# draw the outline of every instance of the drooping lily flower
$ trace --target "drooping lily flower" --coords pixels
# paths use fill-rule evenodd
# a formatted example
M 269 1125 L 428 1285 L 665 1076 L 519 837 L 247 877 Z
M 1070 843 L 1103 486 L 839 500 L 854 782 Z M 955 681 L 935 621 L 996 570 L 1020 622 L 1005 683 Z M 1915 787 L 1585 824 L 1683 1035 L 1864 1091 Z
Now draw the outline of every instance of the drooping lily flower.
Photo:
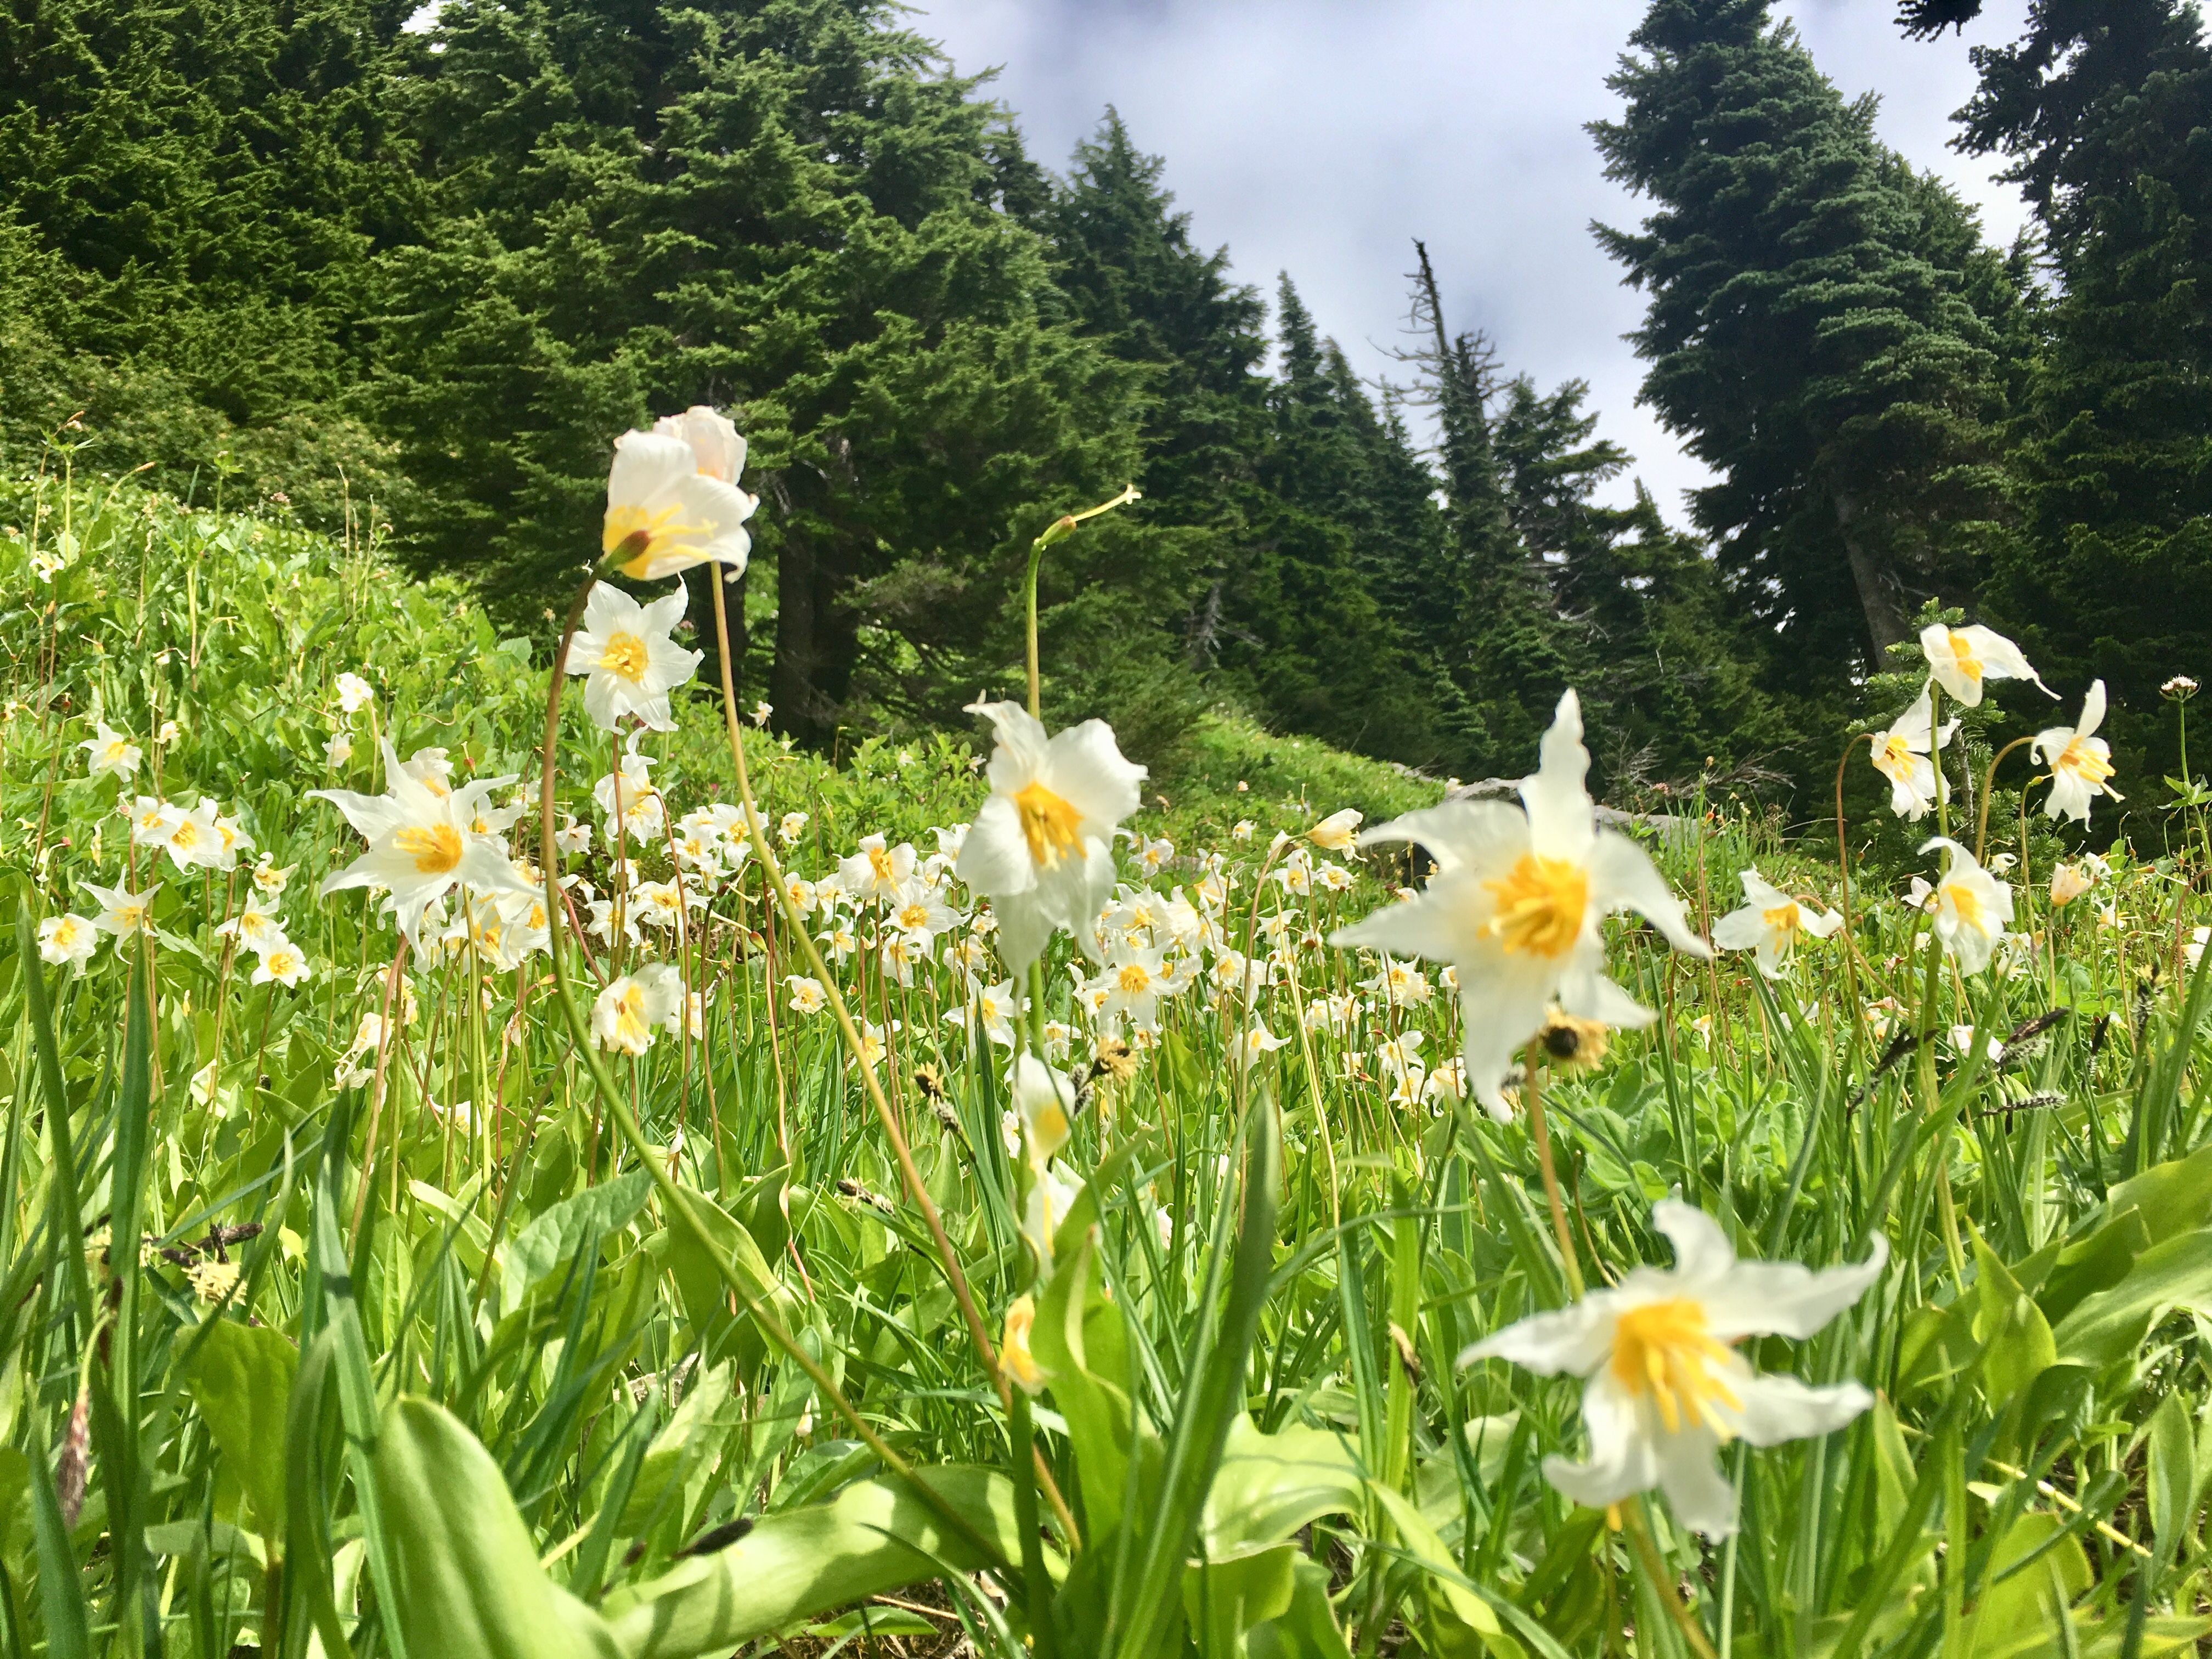
M 720 457 L 702 457 L 686 437 L 656 432 L 628 432 L 617 440 L 610 476 L 603 532 L 603 553 L 634 580 L 650 580 L 678 574 L 697 564 L 713 562 L 743 570 L 751 544 L 744 524 L 757 506 L 757 499 L 705 469 L 723 465 Z
M 1109 726 L 1096 719 L 1048 737 L 1043 725 L 1013 702 L 972 706 L 994 723 L 998 734 L 988 775 L 992 791 L 962 844 L 955 872 L 961 881 L 990 898 L 997 916 L 1001 953 L 1008 967 L 1018 974 L 1037 957 L 1055 929 L 1066 929 L 1094 963 L 1101 958 L 1094 922 L 1113 892 L 1115 872 L 1110 842 L 1121 820 L 1136 811 L 1146 769 L 1122 758 Z
M 1802 934 L 1826 939 L 1843 925 L 1841 914 L 1808 908 L 1773 886 L 1752 868 L 1740 873 L 1747 904 L 1721 918 L 1713 927 L 1714 943 L 1725 950 L 1753 949 L 1758 969 L 1769 979 L 1779 978 Z
M 1363 835 L 1360 844 L 1417 841 L 1439 862 L 1424 892 L 1382 908 L 1337 934 L 1334 942 L 1453 964 L 1464 1018 L 1464 1054 L 1468 1089 L 1501 1122 L 1510 1115 L 1500 1091 L 1519 1049 L 1543 1027 L 1551 1004 L 1612 1026 L 1646 1026 L 1656 1018 L 1605 976 L 1599 923 L 1615 910 L 1634 909 L 1650 920 L 1677 948 L 1700 957 L 1710 954 L 1647 854 L 1623 835 L 1595 828 L 1594 806 L 1583 783 L 1589 763 L 1576 695 L 1568 691 L 1542 744 L 1540 768 L 1520 785 L 1524 811 L 1501 801 L 1458 799 L 1405 815 Z
M 511 890 L 517 882 L 510 859 L 495 842 L 473 833 L 471 824 L 483 796 L 515 781 L 511 775 L 471 782 L 456 792 L 426 781 L 401 762 L 388 739 L 382 744 L 388 789 L 375 797 L 344 790 L 312 790 L 309 797 L 331 800 L 368 843 L 367 851 L 344 869 L 329 876 L 319 889 L 322 896 L 355 887 L 381 886 L 388 890 L 385 908 L 394 912 L 402 932 L 418 946 L 422 915 L 432 902 L 465 884 L 480 892 Z
M 2028 680 L 2054 697 L 2014 642 L 1984 625 L 1952 629 L 1937 623 L 1921 630 L 1920 642 L 1933 677 L 1948 696 L 1968 708 L 1979 706 L 1988 681 L 2012 678 Z
M 1935 804 L 1936 781 L 1930 745 L 1933 707 L 1929 690 L 1924 686 L 1918 697 L 1883 731 L 1873 734 L 1872 763 L 1892 784 L 1892 809 L 1898 816 L 1914 821 L 1924 816 Z M 1934 734 L 1936 748 L 1948 747 L 1959 726 L 1954 720 Z
M 2106 695 L 2102 679 L 2094 682 L 2084 699 L 2081 719 L 2075 726 L 2055 726 L 2040 731 L 2034 740 L 2030 753 L 2051 769 L 2052 781 L 2044 809 L 2047 817 L 2068 817 L 2079 823 L 2087 823 L 2093 799 L 2100 794 L 2116 801 L 2124 799 L 2108 781 L 2113 775 L 2109 744 L 2095 735 L 2106 711 Z
M 1600 1509 L 1658 1487 L 1682 1523 L 1715 1540 L 1736 1528 L 1735 1492 L 1715 1464 L 1718 1447 L 1738 1437 L 1757 1447 L 1827 1433 L 1849 1423 L 1873 1401 L 1858 1382 L 1811 1388 L 1792 1376 L 1756 1373 L 1735 1344 L 1758 1336 L 1811 1337 L 1879 1279 L 1887 1260 L 1887 1241 L 1876 1233 L 1869 1259 L 1856 1266 L 1816 1272 L 1795 1263 L 1741 1262 L 1719 1224 L 1698 1208 L 1669 1199 L 1654 1206 L 1654 1224 L 1675 1247 L 1674 1267 L 1636 1267 L 1617 1285 L 1595 1291 L 1569 1308 L 1527 1319 L 1468 1347 L 1460 1363 L 1500 1357 L 1546 1376 L 1566 1373 L 1587 1378 L 1581 1409 L 1591 1444 L 1588 1462 L 1548 1455 L 1542 1465 L 1546 1480 L 1576 1502 Z
M 1933 928 L 1942 946 L 1954 957 L 1962 973 L 1975 973 L 1985 967 L 2004 936 L 2014 908 L 2011 888 L 1985 870 L 1966 848 L 1948 837 L 1933 837 L 1919 849 L 1923 854 L 1940 848 L 1948 854 L 1945 872 L 1932 890 Z

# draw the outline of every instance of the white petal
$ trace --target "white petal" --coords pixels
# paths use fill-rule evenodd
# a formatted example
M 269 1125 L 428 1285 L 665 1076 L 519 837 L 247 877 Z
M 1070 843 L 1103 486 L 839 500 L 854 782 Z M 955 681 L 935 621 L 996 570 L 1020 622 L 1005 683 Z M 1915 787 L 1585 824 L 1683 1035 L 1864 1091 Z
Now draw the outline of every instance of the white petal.
M 1018 975 L 1039 957 L 1053 933 L 1053 924 L 1044 915 L 1036 895 L 1032 891 L 994 897 L 991 905 L 999 924 L 995 934 L 998 950 L 1007 968 Z
M 1607 1372 L 1601 1371 L 1585 1389 L 1581 1411 L 1590 1439 L 1590 1457 L 1580 1464 L 1556 1455 L 1547 1457 L 1542 1467 L 1547 1481 L 1577 1502 L 1592 1508 L 1603 1508 L 1656 1486 L 1662 1474 L 1657 1449 L 1634 1399 L 1621 1390 Z
M 689 446 L 678 439 L 632 430 L 617 438 L 609 476 L 608 507 L 642 504 L 659 497 L 682 478 L 693 473 L 696 465 Z
M 1711 950 L 1690 926 L 1682 905 L 1644 849 L 1619 833 L 1607 831 L 1599 833 L 1589 857 L 1593 902 L 1603 913 L 1624 907 L 1637 910 L 1656 926 L 1676 948 L 1695 957 L 1710 957 Z
M 680 580 L 670 592 L 642 607 L 640 613 L 641 631 L 654 635 L 665 635 L 684 620 L 688 611 L 689 592 Z
M 1711 1216 L 1697 1207 L 1675 1199 L 1666 1199 L 1654 1205 L 1652 1218 L 1655 1229 L 1669 1240 L 1675 1255 L 1675 1274 L 1699 1284 L 1720 1279 L 1737 1266 L 1736 1254 L 1723 1229 Z
M 1020 823 L 1018 810 L 1008 796 L 994 793 L 984 801 L 963 845 L 954 870 L 958 879 L 971 888 L 997 898 L 1030 890 L 1036 883 L 1036 871 Z
M 1138 809 L 1142 798 L 1138 786 L 1147 775 L 1146 769 L 1127 761 L 1120 753 L 1111 726 L 1094 718 L 1054 735 L 1048 742 L 1041 781 L 1080 811 L 1089 833 L 1105 835 Z
M 1643 1006 L 1602 972 L 1602 955 L 1594 943 L 1578 946 L 1566 972 L 1561 976 L 1556 995 L 1564 1011 L 1580 1018 L 1594 1019 L 1617 1029 L 1641 1030 L 1656 1022 L 1656 1012 Z
M 1468 1089 L 1499 1122 L 1510 1121 L 1510 1114 L 1499 1089 L 1522 1048 L 1542 1027 L 1554 987 L 1551 975 L 1528 975 L 1502 964 L 1462 963 L 1458 966 L 1465 1019 L 1462 1051 Z
M 1819 1271 L 1792 1262 L 1738 1261 L 1717 1282 L 1700 1291 L 1711 1334 L 1724 1342 L 1744 1336 L 1773 1334 L 1798 1339 L 1811 1337 L 1844 1310 L 1854 1304 L 1884 1273 L 1889 1254 L 1887 1237 L 1876 1232 L 1866 1262 Z
M 1751 904 L 1729 913 L 1713 923 L 1712 936 L 1714 944 L 1720 948 L 1735 950 L 1755 948 L 1765 940 L 1768 930 L 1760 907 Z
M 1361 848 L 1385 842 L 1413 842 L 1425 848 L 1443 870 L 1467 865 L 1480 870 L 1509 868 L 1529 846 L 1529 824 L 1526 813 L 1501 800 L 1462 800 L 1414 811 L 1367 830 L 1358 838 Z
M 1582 744 L 1583 729 L 1577 697 L 1571 688 L 1562 695 L 1553 723 L 1541 742 L 1539 769 L 1522 781 L 1520 791 L 1527 811 L 1532 848 L 1544 856 L 1583 861 L 1595 833 L 1594 807 L 1584 784 L 1590 757 Z
M 2100 678 L 2094 681 L 2084 698 L 2081 718 L 2076 729 L 2080 735 L 2086 737 L 2094 734 L 2099 729 L 2106 711 L 2106 694 L 2104 682 Z
M 1458 1358 L 1462 1365 L 1492 1358 L 1505 1359 L 1546 1377 L 1564 1373 L 1589 1376 L 1607 1362 L 1613 1343 L 1619 1310 L 1608 1292 L 1601 1291 L 1564 1309 L 1537 1314 L 1516 1322 L 1466 1348 Z
M 1465 920 L 1449 901 L 1449 895 L 1437 893 L 1442 877 L 1425 892 L 1411 900 L 1389 902 L 1333 935 L 1331 943 L 1339 947 L 1366 946 L 1400 957 L 1449 961 L 1468 953 L 1473 943 L 1466 936 Z
M 1719 1441 L 1711 1430 L 1698 1425 L 1661 1436 L 1656 1443 L 1659 1486 L 1678 1522 L 1716 1541 L 1726 1538 L 1737 1529 L 1735 1492 L 1716 1464 Z
M 1723 1409 L 1728 1419 L 1747 1443 L 1764 1448 L 1790 1440 L 1826 1434 L 1848 1425 L 1872 1404 L 1872 1395 L 1856 1381 L 1827 1387 L 1812 1387 L 1790 1376 L 1749 1374 L 1729 1380 L 1742 1405 L 1741 1411 Z

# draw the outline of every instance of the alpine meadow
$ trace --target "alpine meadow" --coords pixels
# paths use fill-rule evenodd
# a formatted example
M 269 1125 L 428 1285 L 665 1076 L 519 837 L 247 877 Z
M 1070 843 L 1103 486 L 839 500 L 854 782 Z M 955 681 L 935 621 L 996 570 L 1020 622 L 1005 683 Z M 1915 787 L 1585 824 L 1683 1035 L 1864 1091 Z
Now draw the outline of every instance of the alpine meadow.
M 1390 369 L 1364 374 L 1292 272 L 1251 287 L 1114 106 L 1055 171 L 988 76 L 957 68 L 922 8 L 850 0 L 3 0 L 0 45 L 0 1659 L 2142 1659 L 2212 1650 L 2212 782 L 2191 769 L 2193 700 L 2212 676 L 2212 32 L 2191 0 L 1902 0 L 1826 22 L 1972 72 L 1946 139 L 2019 194 L 2027 228 L 1998 246 L 1959 186 L 1887 143 L 1881 99 L 1844 94 L 1773 0 L 1560 0 L 1562 29 L 1601 18 L 1619 54 L 1577 163 L 1636 205 L 1580 248 L 1634 293 L 1638 400 L 1705 481 L 1662 501 L 1577 378 L 1540 379 L 1463 316 L 1437 203 L 1407 200 Z

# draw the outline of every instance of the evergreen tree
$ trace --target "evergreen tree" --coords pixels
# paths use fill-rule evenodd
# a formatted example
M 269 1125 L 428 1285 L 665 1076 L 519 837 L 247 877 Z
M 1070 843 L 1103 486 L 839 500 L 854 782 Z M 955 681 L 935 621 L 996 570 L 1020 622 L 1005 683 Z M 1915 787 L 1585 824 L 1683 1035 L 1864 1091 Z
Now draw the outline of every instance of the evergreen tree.
M 2009 47 L 1975 49 L 1981 88 L 1963 114 L 1967 148 L 2006 155 L 2039 221 L 2060 283 L 2043 319 L 2049 339 L 2034 368 L 2014 465 L 2021 478 L 2019 532 L 1996 544 L 1990 599 L 2047 674 L 2078 684 L 2105 678 L 2114 708 L 2109 727 L 2126 771 L 2143 761 L 2167 771 L 2179 762 L 2155 691 L 2174 672 L 2202 675 L 2212 648 L 2212 489 L 2203 458 L 2212 431 L 2212 164 L 2203 143 L 2212 123 L 2212 54 L 2197 6 L 2171 0 L 2037 0 L 2024 38 Z
M 1628 103 L 1621 120 L 1592 125 L 1610 176 L 1654 198 L 1657 208 L 1638 234 L 1598 228 L 1601 240 L 1652 298 L 1636 345 L 1651 366 L 1642 395 L 1723 480 L 1695 495 L 1695 517 L 1718 542 L 1735 594 L 1784 645 L 1787 674 L 1805 694 L 1819 696 L 1881 648 L 1908 636 L 1907 617 L 1924 594 L 1963 599 L 1972 590 L 1971 550 L 1959 526 L 1989 517 L 1996 495 L 1989 422 L 2002 414 L 1996 332 L 1968 296 L 2001 263 L 1962 264 L 1963 208 L 1875 140 L 1871 99 L 1846 104 L 1785 26 L 1770 22 L 1765 0 L 1656 0 L 1610 84 Z
M 1034 178 L 972 82 L 936 72 L 932 49 L 869 0 L 778 0 L 764 4 L 541 0 L 526 8 L 454 0 L 410 67 L 414 116 L 444 220 L 434 243 L 394 258 L 381 410 L 443 514 L 418 517 L 416 548 L 426 562 L 488 569 L 494 594 L 532 607 L 564 585 L 594 534 L 608 437 L 657 410 L 702 400 L 733 406 L 751 441 L 757 580 L 774 582 L 775 641 L 767 687 L 779 730 L 824 744 L 849 720 L 953 718 L 980 683 L 1011 684 L 1019 660 L 1018 582 L 1027 542 L 1056 514 L 1107 495 L 1135 473 L 1135 375 L 1039 308 L 1050 287 L 1043 244 L 1003 208 L 1001 180 L 1031 196 Z M 1143 683 L 1159 660 L 1175 585 L 1143 537 L 1104 526 L 1057 548 L 1045 571 L 1055 662 L 1086 666 L 1104 686 Z

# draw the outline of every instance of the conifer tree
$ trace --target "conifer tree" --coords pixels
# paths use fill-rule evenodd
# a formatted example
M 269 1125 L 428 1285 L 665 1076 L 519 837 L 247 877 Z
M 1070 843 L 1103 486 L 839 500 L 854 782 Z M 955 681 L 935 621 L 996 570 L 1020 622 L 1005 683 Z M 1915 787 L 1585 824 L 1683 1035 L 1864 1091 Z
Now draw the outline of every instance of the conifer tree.
M 1627 100 L 1621 119 L 1592 125 L 1610 176 L 1653 199 L 1656 210 L 1636 234 L 1598 228 L 1601 240 L 1652 298 L 1636 346 L 1651 365 L 1642 396 L 1723 479 L 1695 496 L 1697 522 L 1715 538 L 1737 597 L 1787 646 L 1787 672 L 1808 694 L 1836 684 L 1854 664 L 1902 638 L 1922 596 L 1966 597 L 1973 573 L 1960 525 L 1989 517 L 1996 495 L 1989 422 L 2002 414 L 1996 333 L 1969 298 L 1970 277 L 1955 234 L 1964 210 L 1874 139 L 1872 100 L 1845 103 L 1786 27 L 1770 22 L 1765 0 L 1655 0 L 1610 85 Z
M 2212 57 L 2197 6 L 2174 0 L 2037 0 L 2024 38 L 2009 47 L 1975 49 L 1981 87 L 1962 115 L 1968 149 L 2003 154 L 2036 212 L 2059 283 L 2043 318 L 2049 337 L 2033 368 L 2014 465 L 2021 478 L 2018 532 L 1996 544 L 1990 598 L 2045 671 L 2075 683 L 2105 678 L 2113 702 L 2110 730 L 2127 770 L 2145 756 L 2164 770 L 2178 761 L 2155 690 L 2172 673 L 2199 674 L 2212 653 L 2212 481 L 2203 459 L 2212 430 L 2212 166 L 2203 141 L 2212 123 Z

